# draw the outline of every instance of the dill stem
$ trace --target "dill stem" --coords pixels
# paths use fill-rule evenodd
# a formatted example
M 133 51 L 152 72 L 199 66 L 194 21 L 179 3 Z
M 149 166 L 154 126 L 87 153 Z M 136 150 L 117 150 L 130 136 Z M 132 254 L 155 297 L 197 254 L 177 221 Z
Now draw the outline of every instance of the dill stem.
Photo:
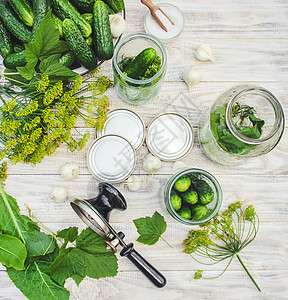
M 170 245 L 172 244 L 169 244 L 161 235 L 160 237 L 169 247 L 174 248 Z
M 240 263 L 250 278 L 258 290 L 259 291 L 261 292 L 261 290 L 257 283 L 256 282 L 253 277 L 248 270 L 240 257 L 239 254 L 236 254 L 237 257 Z

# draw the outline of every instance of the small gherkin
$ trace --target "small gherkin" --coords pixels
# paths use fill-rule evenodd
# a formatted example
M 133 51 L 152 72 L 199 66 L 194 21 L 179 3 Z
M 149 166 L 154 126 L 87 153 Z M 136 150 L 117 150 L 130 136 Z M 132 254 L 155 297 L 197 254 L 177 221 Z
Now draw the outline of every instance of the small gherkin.
M 175 181 L 174 185 L 174 189 L 179 192 L 184 192 L 188 190 L 191 184 L 191 179 L 187 176 L 184 175 L 182 176 Z
M 192 205 L 196 204 L 198 201 L 198 195 L 196 191 L 192 189 L 191 189 L 187 191 L 182 194 L 182 199 L 186 202 Z
M 193 219 L 198 220 L 200 220 L 204 218 L 207 212 L 207 207 L 202 205 L 195 205 L 192 209 L 192 211 Z
M 176 192 L 172 191 L 171 193 L 171 197 L 170 198 L 171 204 L 175 211 L 176 209 L 176 211 L 179 210 L 181 208 L 182 202 L 181 198 Z

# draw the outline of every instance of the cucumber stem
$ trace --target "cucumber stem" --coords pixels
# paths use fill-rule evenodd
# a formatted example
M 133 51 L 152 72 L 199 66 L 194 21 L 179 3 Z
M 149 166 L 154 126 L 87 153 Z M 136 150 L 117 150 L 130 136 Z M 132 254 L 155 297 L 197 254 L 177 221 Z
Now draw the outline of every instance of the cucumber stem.
M 242 260 L 238 254 L 236 254 L 237 257 L 240 263 L 250 278 L 258 290 L 259 291 L 261 292 L 261 290 L 257 283 L 256 282 L 253 277 L 248 270 Z

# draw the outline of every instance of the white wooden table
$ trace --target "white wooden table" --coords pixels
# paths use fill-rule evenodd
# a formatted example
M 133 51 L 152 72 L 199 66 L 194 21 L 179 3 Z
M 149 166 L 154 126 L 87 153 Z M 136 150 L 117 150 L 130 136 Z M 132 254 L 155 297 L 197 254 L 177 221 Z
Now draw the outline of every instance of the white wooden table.
M 181 244 L 188 232 L 189 227 L 179 224 L 169 216 L 164 206 L 162 189 L 169 177 L 173 174 L 172 163 L 163 163 L 163 167 L 155 174 L 151 175 L 144 172 L 141 165 L 147 150 L 144 146 L 138 151 L 138 160 L 134 174 L 140 174 L 146 178 L 147 186 L 137 192 L 130 192 L 124 184 L 115 185 L 125 195 L 129 208 L 124 212 L 111 214 L 111 225 L 125 233 L 127 241 L 134 241 L 136 249 L 167 277 L 167 286 L 162 289 L 155 288 L 127 259 L 119 257 L 119 272 L 117 277 L 97 280 L 85 279 L 78 288 L 70 279 L 66 284 L 71 292 L 71 299 L 221 299 L 288 299 L 288 292 L 288 144 L 287 131 L 276 149 L 266 156 L 252 160 L 240 166 L 224 167 L 211 162 L 201 151 L 197 137 L 192 151 L 183 161 L 190 166 L 204 169 L 210 172 L 220 181 L 224 195 L 222 210 L 237 200 L 254 205 L 261 221 L 259 233 L 255 241 L 243 251 L 242 258 L 262 289 L 262 294 L 257 291 L 237 260 L 233 261 L 228 270 L 222 277 L 214 280 L 193 280 L 194 272 L 199 268 L 204 269 L 207 277 L 216 275 L 224 268 L 223 264 L 207 267 L 197 264 L 186 254 L 182 253 L 183 248 Z M 168 55 L 168 71 L 160 96 L 149 104 L 139 107 L 130 106 L 117 98 L 113 89 L 108 92 L 112 109 L 122 107 L 133 109 L 142 116 L 146 124 L 159 113 L 166 111 L 178 111 L 189 118 L 196 131 L 201 112 L 210 108 L 218 95 L 232 86 L 241 83 L 251 83 L 263 86 L 276 95 L 282 104 L 287 118 L 288 100 L 287 94 L 288 62 L 288 0 L 217 0 L 203 0 L 183 1 L 173 0 L 184 13 L 186 22 L 185 29 L 177 41 L 165 45 Z M 48 157 L 40 164 L 33 168 L 23 164 L 9 167 L 5 191 L 17 199 L 22 212 L 27 213 L 25 202 L 40 220 L 55 231 L 72 225 L 85 226 L 70 207 L 69 202 L 62 204 L 55 204 L 51 198 L 51 191 L 54 186 L 62 185 L 69 187 L 69 200 L 75 197 L 88 199 L 96 194 L 98 182 L 90 175 L 86 163 L 86 150 L 72 153 L 63 146 L 52 156 Z M 157 209 L 165 218 L 168 224 L 164 238 L 172 244 L 173 250 L 161 240 L 153 246 L 142 245 L 136 242 L 138 235 L 132 220 L 144 216 L 151 216 Z M 126 0 L 127 16 L 127 33 L 143 32 L 143 20 L 147 10 L 139 1 Z M 0 300 L 26 299 L 11 282 L 1 266 L 0 277 Z M 188 63 L 199 68 L 203 73 L 203 80 L 189 93 L 185 84 L 181 79 L 183 67 Z M 64 182 L 59 174 L 59 166 L 70 161 L 77 161 L 80 165 L 81 175 L 73 182 Z M 194 48 L 203 43 L 210 44 L 215 55 L 216 62 L 200 62 L 195 59 Z M 107 62 L 101 67 L 104 74 L 112 76 L 111 63 Z

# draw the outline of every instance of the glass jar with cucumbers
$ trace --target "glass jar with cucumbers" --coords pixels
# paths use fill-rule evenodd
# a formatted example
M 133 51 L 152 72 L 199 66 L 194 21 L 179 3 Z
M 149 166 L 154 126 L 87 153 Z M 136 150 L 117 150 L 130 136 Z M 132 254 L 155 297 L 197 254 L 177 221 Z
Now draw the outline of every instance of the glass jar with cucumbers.
M 144 104 L 155 97 L 159 92 L 164 79 L 167 67 L 167 57 L 166 52 L 161 42 L 156 38 L 148 34 L 142 33 L 126 35 L 117 46 L 115 50 L 114 56 L 112 61 L 114 77 L 114 82 L 118 96 L 123 100 L 131 104 L 138 105 Z

